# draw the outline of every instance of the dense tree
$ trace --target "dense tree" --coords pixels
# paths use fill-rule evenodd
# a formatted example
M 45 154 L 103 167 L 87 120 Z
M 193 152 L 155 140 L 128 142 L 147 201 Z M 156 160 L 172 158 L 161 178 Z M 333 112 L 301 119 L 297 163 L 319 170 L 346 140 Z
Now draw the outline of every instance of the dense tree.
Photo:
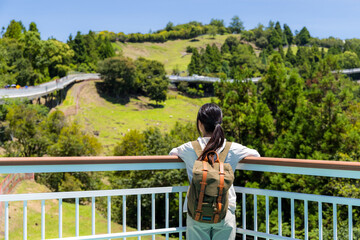
M 215 26 L 218 28 L 224 27 L 225 26 L 224 24 L 224 20 L 222 19 L 214 19 L 212 18 L 210 22 L 210 25 Z
M 303 46 L 307 44 L 308 42 L 309 44 L 310 38 L 310 34 L 306 27 L 303 27 L 300 32 L 296 35 L 296 40 L 297 44 Z
M 135 85 L 136 73 L 136 68 L 134 62 L 130 58 L 120 57 L 114 57 L 112 58 L 108 58 L 100 62 L 99 61 L 98 70 L 104 80 L 105 90 L 106 91 L 112 94 L 114 94 L 118 97 L 121 95 L 128 95 L 131 91 Z
M 280 34 L 279 32 L 275 27 L 271 32 L 271 33 L 270 37 L 268 41 L 269 41 L 269 45 L 270 43 L 273 47 L 274 48 L 278 48 L 281 44 L 282 46 L 282 39 L 281 28 L 280 30 Z
M 82 132 L 79 125 L 74 121 L 70 126 L 64 126 L 61 130 L 58 137 L 58 141 L 54 144 L 50 146 L 48 150 L 48 154 L 55 156 L 87 156 L 96 155 L 101 151 L 101 146 L 97 139 L 93 136 L 89 134 Z
M 165 101 L 167 94 L 167 90 L 169 83 L 163 64 L 157 61 L 153 60 L 147 60 L 143 58 L 139 58 L 135 63 L 136 67 L 136 74 L 137 80 L 140 85 L 140 88 L 145 95 L 150 97 L 150 99 L 156 101 L 156 103 Z
M 276 116 L 278 110 L 278 106 L 280 105 L 282 99 L 281 95 L 284 91 L 284 86 L 286 79 L 286 70 L 280 55 L 279 54 L 275 54 L 271 57 L 271 61 L 269 65 L 269 68 L 265 76 L 261 80 L 261 87 L 263 101 L 268 105 L 273 115 Z
M 6 116 L 6 121 L 8 122 L 8 126 L 7 131 L 9 135 L 11 140 L 6 143 L 5 147 L 7 155 L 15 157 L 22 157 L 41 156 L 46 153 L 46 150 L 49 144 L 43 125 L 44 120 L 48 110 L 44 107 L 40 105 L 29 105 L 20 103 L 13 103 L 8 106 L 8 112 Z
M 215 26 L 212 25 L 208 27 L 208 29 L 207 34 L 208 34 L 214 38 L 215 38 L 216 35 L 218 31 L 216 26 Z
M 359 58 L 356 53 L 349 51 L 345 51 L 344 53 L 339 56 L 339 64 L 342 69 L 347 69 L 356 68 L 360 67 L 360 62 Z
M 39 31 L 35 22 L 31 22 L 29 26 L 29 31 L 36 32 L 40 33 L 39 32 Z
M 239 16 L 235 15 L 231 20 L 230 25 L 229 23 L 229 28 L 231 33 L 240 33 L 245 29 L 243 25 L 243 23 L 240 19 Z
M 170 21 L 169 21 L 166 26 L 165 29 L 166 31 L 170 31 L 174 29 L 174 24 Z
M 201 59 L 198 51 L 197 48 L 193 48 L 192 51 L 192 55 L 190 63 L 188 66 L 188 72 L 190 76 L 196 74 L 202 74 L 200 73 L 201 67 Z
M 266 139 L 271 138 L 272 133 L 274 130 L 273 120 L 269 108 L 260 100 L 256 96 L 256 86 L 250 81 L 242 81 L 237 79 L 243 79 L 247 76 L 239 74 L 234 82 L 223 81 L 215 85 L 215 92 L 219 99 L 219 106 L 222 108 L 224 116 L 223 121 L 223 125 L 226 136 L 229 140 L 238 142 L 251 147 L 256 147 L 260 152 L 264 153 L 266 150 Z
M 24 27 L 21 22 L 22 21 L 18 21 L 12 20 L 8 26 L 5 33 L 4 32 L 4 37 L 18 39 L 20 39 L 21 34 L 25 31 Z
M 285 60 L 293 65 L 296 63 L 296 57 L 293 53 L 292 48 L 289 46 L 287 49 L 287 54 L 286 52 Z

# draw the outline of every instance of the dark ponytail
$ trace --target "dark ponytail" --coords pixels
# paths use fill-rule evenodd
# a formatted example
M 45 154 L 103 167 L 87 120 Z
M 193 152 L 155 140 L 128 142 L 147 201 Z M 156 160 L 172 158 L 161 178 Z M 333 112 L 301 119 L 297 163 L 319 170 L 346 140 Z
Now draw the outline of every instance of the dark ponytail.
M 200 121 L 203 125 L 207 133 L 213 133 L 209 141 L 204 149 L 202 153 L 197 160 L 204 160 L 207 154 L 211 151 L 215 151 L 220 148 L 223 144 L 225 139 L 224 132 L 221 126 L 222 120 L 222 112 L 220 108 L 215 104 L 211 103 L 207 103 L 202 106 L 199 110 L 197 117 L 197 127 L 200 134 L 201 134 L 198 123 Z

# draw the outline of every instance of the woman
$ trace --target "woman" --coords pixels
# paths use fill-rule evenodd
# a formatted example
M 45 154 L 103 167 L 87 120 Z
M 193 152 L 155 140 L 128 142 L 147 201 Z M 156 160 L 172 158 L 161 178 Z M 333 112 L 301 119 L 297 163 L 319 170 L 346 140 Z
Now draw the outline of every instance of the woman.
M 236 221 L 235 217 L 236 201 L 236 194 L 232 185 L 229 190 L 228 199 L 229 203 L 227 212 L 225 218 L 217 223 L 207 223 L 196 221 L 187 213 L 187 224 L 186 239 L 191 240 L 202 240 L 211 239 L 216 240 L 235 239 L 236 233 Z M 208 103 L 200 107 L 197 117 L 197 128 L 202 137 L 199 137 L 197 140 L 201 147 L 202 153 L 199 159 L 203 159 L 210 151 L 215 151 L 219 153 L 225 148 L 226 142 L 223 130 L 221 126 L 222 120 L 222 111 L 216 104 Z M 175 155 L 181 158 L 185 163 L 190 183 L 193 177 L 193 169 L 194 163 L 198 158 L 191 142 L 189 142 L 171 150 L 170 155 Z M 234 172 L 239 161 L 245 157 L 250 156 L 260 156 L 256 150 L 250 149 L 237 143 L 232 143 L 224 163 L 229 163 Z M 186 210 L 186 205 L 183 209 Z M 185 206 L 187 203 L 185 200 Z

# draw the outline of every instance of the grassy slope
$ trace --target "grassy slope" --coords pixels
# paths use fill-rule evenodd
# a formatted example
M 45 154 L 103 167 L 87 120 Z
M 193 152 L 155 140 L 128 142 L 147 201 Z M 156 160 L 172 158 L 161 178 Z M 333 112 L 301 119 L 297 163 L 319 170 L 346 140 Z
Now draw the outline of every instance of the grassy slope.
M 122 43 L 118 42 L 113 45 L 117 50 L 122 50 L 123 54 L 134 59 L 140 57 L 144 57 L 148 59 L 157 60 L 164 63 L 167 73 L 171 73 L 177 65 L 180 71 L 186 71 L 191 59 L 191 54 L 186 53 L 186 47 L 189 46 L 199 48 L 205 48 L 207 43 L 211 45 L 214 43 L 219 46 L 223 44 L 226 38 L 230 36 L 234 36 L 239 37 L 239 34 L 235 34 L 233 35 L 217 35 L 214 39 L 208 35 L 198 36 L 200 37 L 195 38 L 200 41 L 184 40 L 180 40 L 168 41 L 164 43 L 152 43 L 148 42 L 144 43 Z
M 66 113 L 72 119 L 79 121 L 81 125 L 85 127 L 90 131 L 99 131 L 99 140 L 104 147 L 103 154 L 107 155 L 111 154 L 115 145 L 121 138 L 127 132 L 132 129 L 144 130 L 149 127 L 158 127 L 163 131 L 169 131 L 175 125 L 176 121 L 194 121 L 199 107 L 203 104 L 210 101 L 210 98 L 204 98 L 194 99 L 183 96 L 173 91 L 168 91 L 168 99 L 162 105 L 162 107 L 156 108 L 154 102 L 145 97 L 130 98 L 130 102 L 126 104 L 114 103 L 98 95 L 95 81 L 88 81 L 74 85 L 69 91 L 63 104 L 58 108 Z M 80 107 L 77 114 L 72 116 L 75 112 L 76 96 L 78 96 Z
M 41 239 L 41 201 L 28 201 L 28 226 L 27 230 L 28 232 L 28 239 Z M 23 227 L 23 202 L 14 202 L 10 204 L 10 218 L 9 227 L 10 232 L 9 239 L 22 239 Z M 45 203 L 46 212 L 45 216 L 46 222 L 45 228 L 46 232 L 45 233 L 46 239 L 58 237 L 58 200 L 46 200 Z M 63 237 L 75 237 L 75 204 L 63 202 Z M 79 220 L 80 225 L 79 232 L 80 236 L 91 235 L 91 205 L 80 205 L 79 210 L 80 219 Z M 49 192 L 49 190 L 44 186 L 31 181 L 24 181 L 18 185 L 15 191 L 16 194 L 25 193 Z M 96 229 L 96 234 L 107 234 L 107 219 L 96 211 L 96 221 L 95 225 Z M 113 233 L 123 231 L 122 225 L 114 223 L 113 222 L 111 228 Z M 141 239 L 150 240 L 152 236 L 145 236 Z M 136 231 L 136 229 L 127 227 L 127 231 Z M 161 236 L 157 236 L 156 239 L 166 239 Z M 136 237 L 126 239 L 137 239 Z M 0 239 L 5 239 L 1 235 Z
M 231 36 L 240 37 L 240 34 L 235 34 L 233 35 L 217 35 L 214 39 L 208 35 L 198 36 L 200 37 L 195 38 L 200 41 L 184 40 L 180 40 L 168 41 L 164 43 L 153 43 L 149 42 L 141 43 L 123 43 L 119 42 L 113 43 L 113 47 L 119 52 L 123 52 L 124 55 L 129 57 L 135 59 L 139 57 L 143 57 L 148 59 L 157 60 L 163 63 L 168 74 L 171 74 L 172 70 L 176 67 L 181 71 L 186 71 L 191 59 L 191 54 L 186 53 L 186 47 L 189 46 L 198 48 L 205 48 L 207 44 L 211 45 L 214 43 L 218 45 L 219 47 L 223 44 L 227 37 Z M 291 46 L 294 54 L 296 54 L 297 50 L 296 44 Z M 260 50 L 256 50 L 256 54 L 259 56 Z M 283 49 L 286 54 L 287 51 L 287 47 Z M 184 75 L 184 72 L 181 74 Z

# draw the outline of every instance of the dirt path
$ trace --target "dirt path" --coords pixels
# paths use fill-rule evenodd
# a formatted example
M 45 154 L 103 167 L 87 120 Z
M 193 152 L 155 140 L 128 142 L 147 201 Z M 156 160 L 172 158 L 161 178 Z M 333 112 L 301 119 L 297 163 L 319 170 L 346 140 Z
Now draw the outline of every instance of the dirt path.
M 80 103 L 81 93 L 84 88 L 91 83 L 87 82 L 89 81 L 85 81 L 83 82 L 74 84 L 71 88 L 71 95 L 74 99 L 75 100 L 75 104 L 74 106 L 70 106 L 62 111 L 64 112 L 64 113 L 66 117 L 78 114 L 80 107 Z

